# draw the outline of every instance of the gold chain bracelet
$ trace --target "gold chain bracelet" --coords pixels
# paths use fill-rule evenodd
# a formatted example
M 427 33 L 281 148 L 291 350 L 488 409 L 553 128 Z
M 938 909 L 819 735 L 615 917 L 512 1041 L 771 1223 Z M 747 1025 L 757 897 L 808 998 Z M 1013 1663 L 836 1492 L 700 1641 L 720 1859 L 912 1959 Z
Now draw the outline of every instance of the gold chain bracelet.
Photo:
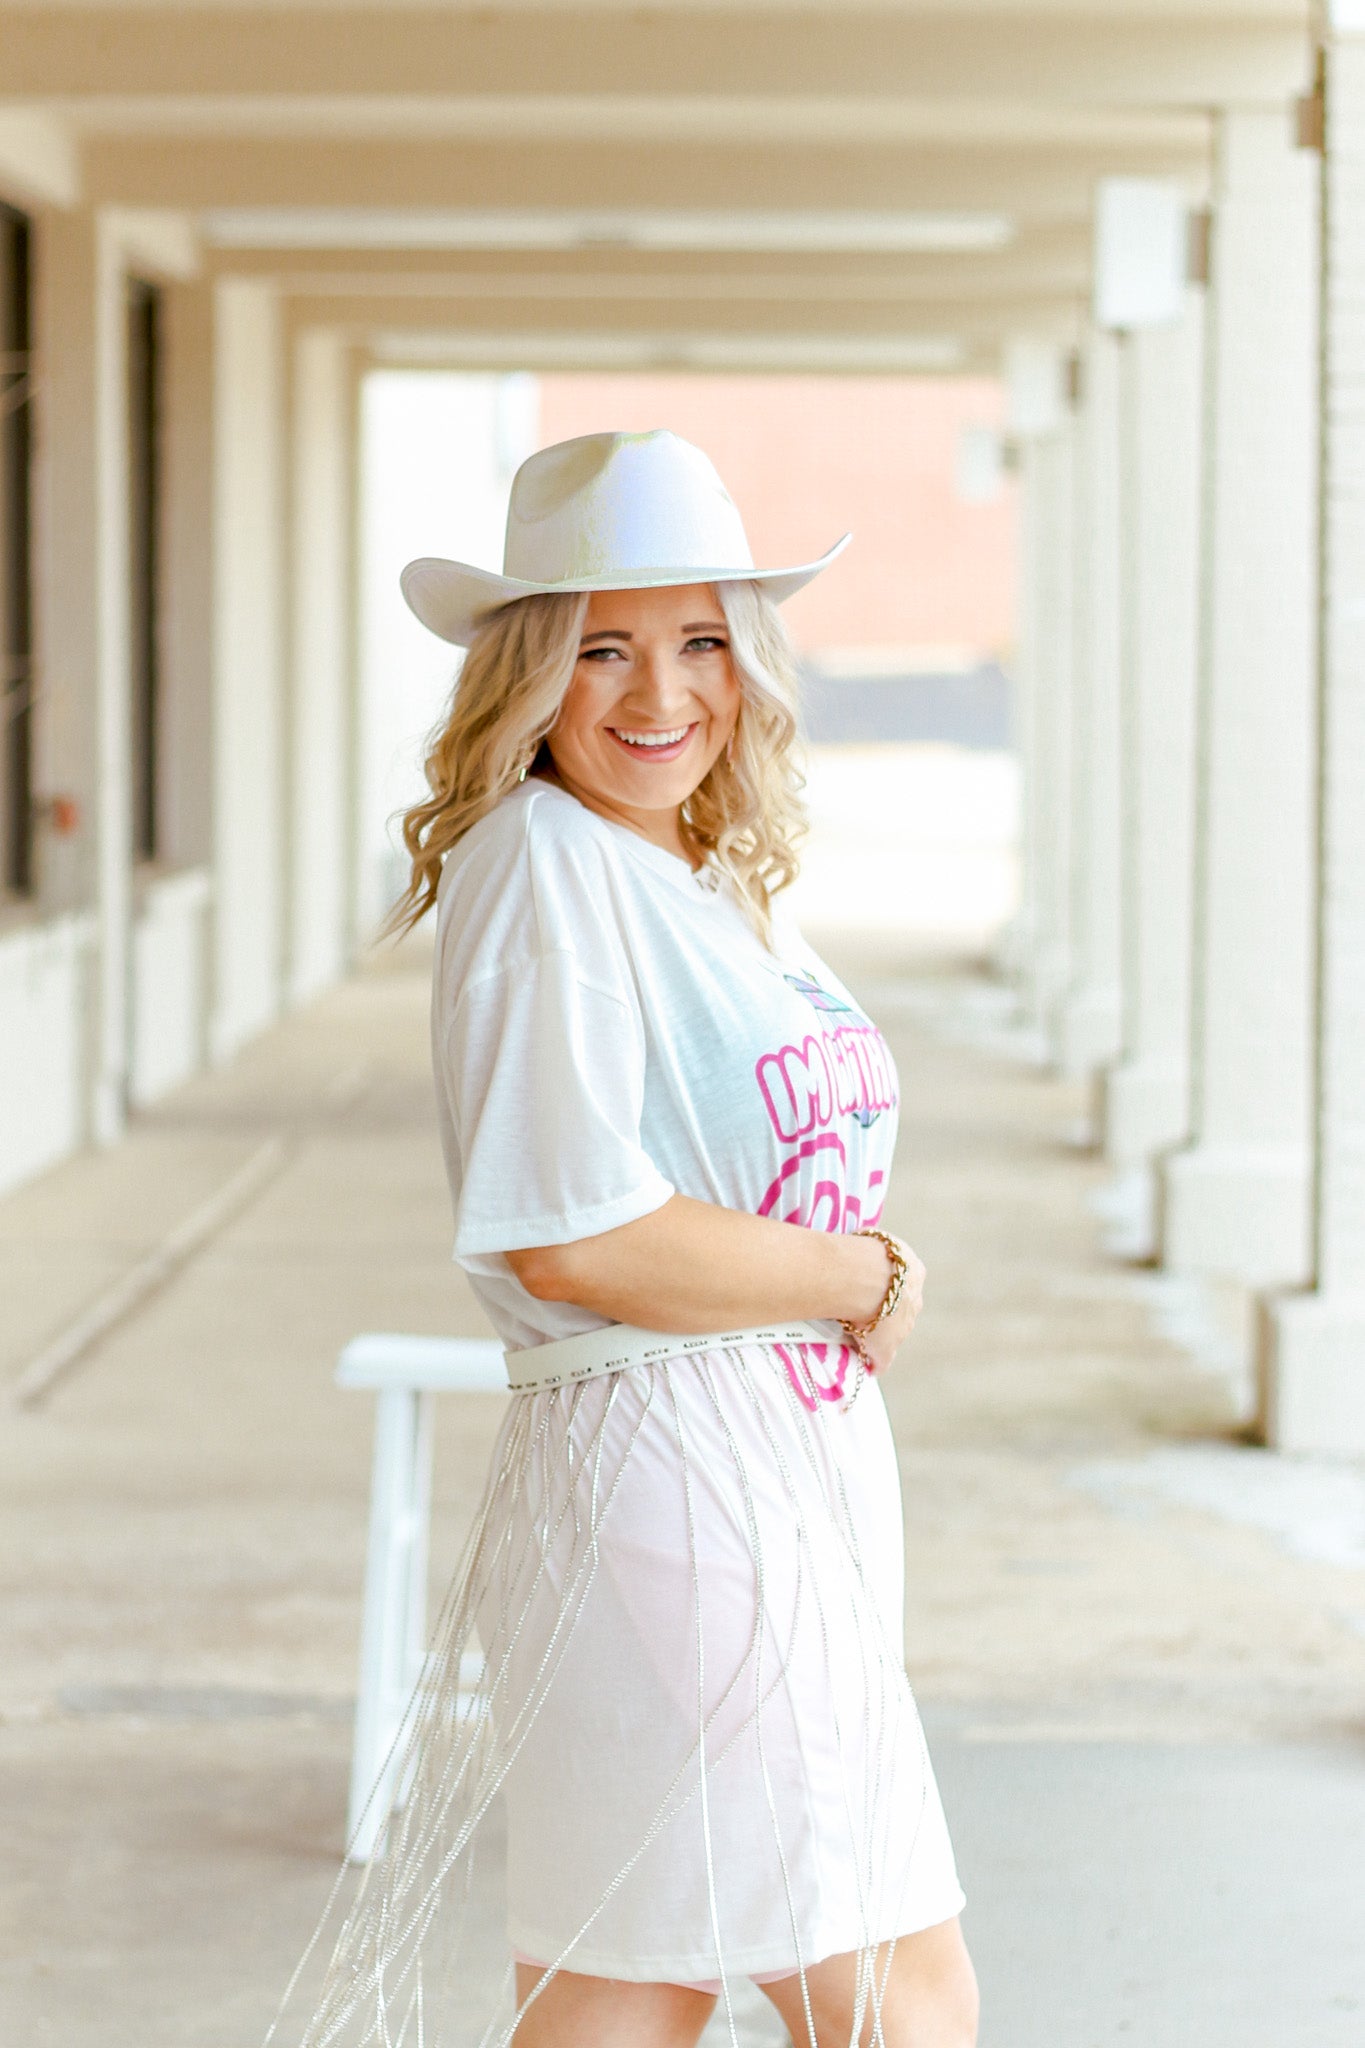
M 907 1261 L 897 1240 L 879 1228 L 869 1227 L 853 1233 L 880 1241 L 887 1253 L 892 1269 L 885 1295 L 876 1313 L 868 1320 L 857 1324 L 841 1318 L 841 1325 L 851 1339 L 864 1365 L 869 1366 L 870 1362 L 863 1340 L 894 1312 L 899 1302 L 908 1269 Z

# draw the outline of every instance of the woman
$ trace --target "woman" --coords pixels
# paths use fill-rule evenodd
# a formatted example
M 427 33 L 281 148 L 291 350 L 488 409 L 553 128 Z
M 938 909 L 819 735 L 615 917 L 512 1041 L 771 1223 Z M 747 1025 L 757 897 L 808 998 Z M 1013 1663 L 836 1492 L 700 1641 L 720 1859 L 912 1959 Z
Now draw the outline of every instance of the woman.
M 408 1731 L 403 1796 L 345 1927 L 308 2040 L 514 2041 L 521 2048 L 681 2048 L 701 2032 L 738 1975 L 755 1979 L 804 2048 L 967 2048 L 975 2040 L 976 1988 L 957 1920 L 963 1897 L 901 1654 L 902 1534 L 895 1453 L 876 1380 L 914 1326 L 924 1270 L 909 1247 L 878 1229 L 895 1135 L 896 1074 L 881 1036 L 772 900 L 793 875 L 800 828 L 792 659 L 774 607 L 840 551 L 795 570 L 755 570 L 737 513 L 705 456 L 670 434 L 590 436 L 532 456 L 514 480 L 503 576 L 426 560 L 405 571 L 404 591 L 419 619 L 470 652 L 426 765 L 431 794 L 404 822 L 414 872 L 395 925 L 437 909 L 432 1046 L 458 1259 L 506 1346 L 514 1392 L 469 1550 L 457 1574 Z M 472 2014 L 473 1919 L 502 1823 L 513 2011 Z M 477 1640 L 485 1655 L 476 1687 L 460 1691 Z

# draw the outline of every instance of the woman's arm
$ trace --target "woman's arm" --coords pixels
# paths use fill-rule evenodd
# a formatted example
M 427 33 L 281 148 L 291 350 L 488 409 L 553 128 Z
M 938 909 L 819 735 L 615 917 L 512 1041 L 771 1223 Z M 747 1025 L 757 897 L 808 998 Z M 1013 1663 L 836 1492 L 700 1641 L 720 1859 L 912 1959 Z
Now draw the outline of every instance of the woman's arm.
M 676 1195 L 650 1214 L 604 1233 L 561 1245 L 508 1251 L 506 1260 L 520 1283 L 536 1298 L 569 1302 L 618 1321 L 690 1335 L 793 1318 L 866 1320 L 879 1310 L 892 1271 L 885 1247 L 876 1238 L 825 1233 Z M 906 1247 L 910 1267 L 897 1311 L 867 1341 L 877 1365 L 886 1365 L 910 1330 L 922 1298 L 924 1268 Z

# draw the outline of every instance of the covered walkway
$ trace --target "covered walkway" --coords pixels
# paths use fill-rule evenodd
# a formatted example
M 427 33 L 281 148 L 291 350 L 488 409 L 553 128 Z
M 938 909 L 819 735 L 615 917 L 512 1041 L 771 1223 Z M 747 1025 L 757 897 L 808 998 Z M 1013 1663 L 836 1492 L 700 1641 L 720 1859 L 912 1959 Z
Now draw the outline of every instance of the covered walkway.
M 1160 1282 L 1123 1273 L 1102 1251 L 1092 1201 L 1105 1169 L 1070 1143 L 1084 1090 L 1042 1073 L 1000 1026 L 999 990 L 952 963 L 930 972 L 884 955 L 839 963 L 890 1028 L 908 1099 L 891 1219 L 927 1258 L 930 1307 L 888 1390 L 901 1451 L 909 1538 L 909 1664 L 926 1716 L 969 1894 L 967 1925 L 985 1989 L 982 2047 L 1350 2048 L 1365 2014 L 1358 1886 L 1365 1803 L 1359 1763 L 1365 1678 L 1365 1485 L 1244 1445 L 1236 1390 L 1155 1332 Z M 342 1838 L 368 1475 L 370 1402 L 329 1382 L 337 1346 L 363 1326 L 481 1332 L 479 1315 L 447 1253 L 447 1200 L 428 1111 L 425 960 L 418 949 L 381 961 L 140 1122 L 120 1148 L 74 1161 L 0 1204 L 5 1366 L 13 1374 L 53 1322 L 54 1301 L 84 1302 L 273 1140 L 261 1181 L 179 1272 L 7 1426 L 0 1473 L 6 1616 L 0 1763 L 10 1835 L 0 1889 L 7 2038 L 68 2048 L 238 2048 L 257 2039 L 331 1881 Z M 450 1397 L 440 1417 L 436 1571 L 452 1556 L 500 1409 L 500 1396 Z M 751 2043 L 777 2038 L 755 2003 Z
M 1026 532 L 1015 728 L 1025 770 L 1024 897 L 1005 960 L 1023 1010 L 1063 1072 L 1086 1085 L 1092 1132 L 1128 1189 L 1134 1242 L 1172 1271 L 1237 1291 L 1259 1431 L 1285 1450 L 1365 1453 L 1365 847 L 1362 838 L 1362 253 L 1365 249 L 1365 20 L 1359 0 L 464 0 L 445 6 L 307 0 L 0 1 L 0 1054 L 26 1084 L 0 1096 L 0 1186 L 16 1186 L 87 1144 L 115 1143 L 129 1117 L 344 976 L 376 924 L 392 877 L 367 868 L 361 816 L 370 769 L 356 655 L 358 386 L 376 366 L 972 374 L 1002 378 Z
M 1023 771 L 1022 902 L 988 969 L 829 950 L 900 1040 L 908 1110 L 892 1218 L 929 1260 L 931 1309 L 891 1393 L 904 1460 L 911 1554 L 910 1653 L 961 1852 L 987 2005 L 982 2048 L 1345 2048 L 1360 2041 L 1365 1356 L 1365 5 L 1353 0 L 195 0 L 0 0 L 0 1355 L 9 1397 L 0 1446 L 6 1656 L 1 1661 L 6 2023 L 26 2048 L 223 2048 L 256 2039 L 340 1848 L 371 1417 L 328 1376 L 339 1343 L 364 1326 L 484 1333 L 453 1268 L 430 1109 L 421 954 L 369 958 L 386 879 L 367 864 L 367 747 L 357 623 L 361 387 L 380 368 L 970 374 L 1000 380 L 1009 419 L 992 453 L 1018 480 L 1024 532 L 1013 729 Z M 484 1398 L 446 1407 L 437 1568 L 451 1557 L 497 1414 Z M 62 1333 L 123 1307 L 78 1359 Z M 893 901 L 906 871 L 884 858 L 875 879 Z

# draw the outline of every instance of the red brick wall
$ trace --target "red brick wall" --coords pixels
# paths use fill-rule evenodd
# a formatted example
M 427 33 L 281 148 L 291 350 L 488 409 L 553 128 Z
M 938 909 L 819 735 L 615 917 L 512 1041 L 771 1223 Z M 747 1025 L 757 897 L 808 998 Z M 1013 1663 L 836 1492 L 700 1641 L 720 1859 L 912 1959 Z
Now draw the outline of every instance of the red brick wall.
M 797 564 L 820 553 L 846 529 L 855 537 L 844 557 L 785 608 L 799 645 L 811 653 L 826 648 L 964 647 L 986 654 L 1007 653 L 1014 640 L 1016 507 L 1011 486 L 992 504 L 962 504 L 953 482 L 960 427 L 999 422 L 1000 386 L 984 379 L 669 376 L 614 374 L 546 376 L 540 380 L 541 445 L 593 431 L 669 427 L 710 453 L 740 508 L 759 564 Z

